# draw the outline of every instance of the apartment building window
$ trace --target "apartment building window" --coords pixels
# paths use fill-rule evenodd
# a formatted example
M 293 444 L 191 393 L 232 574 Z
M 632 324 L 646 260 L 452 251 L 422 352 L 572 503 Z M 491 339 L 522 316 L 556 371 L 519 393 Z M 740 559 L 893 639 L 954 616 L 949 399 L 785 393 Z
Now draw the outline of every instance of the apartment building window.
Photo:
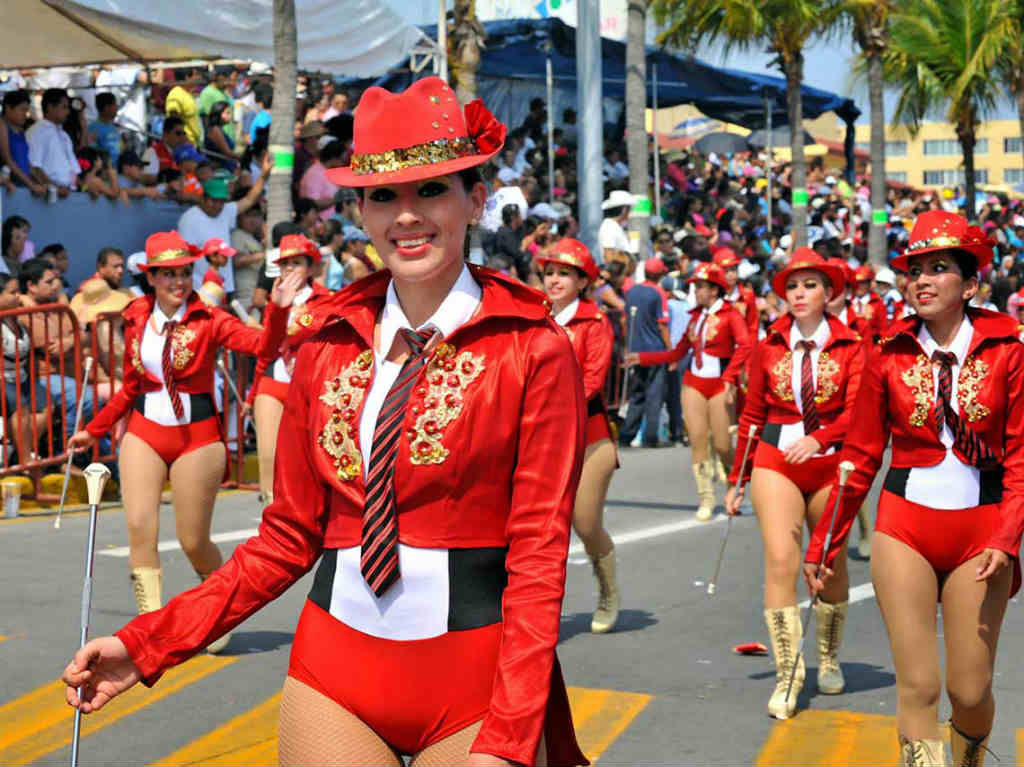
M 1003 139 L 1003 150 L 1005 154 L 1021 154 L 1021 137 L 1008 137 Z
M 1017 167 L 1019 168 L 1005 168 L 1003 172 L 1003 182 L 1009 184 L 1017 184 L 1024 183 L 1024 169 Z
M 904 171 L 900 172 L 887 171 L 886 176 L 887 180 L 900 183 L 907 183 L 907 172 Z
M 887 157 L 903 157 L 907 156 L 907 141 L 885 141 L 885 151 Z
M 930 186 L 951 186 L 965 184 L 966 176 L 964 169 L 946 169 L 944 170 L 926 170 L 923 174 L 923 184 Z M 975 183 L 988 184 L 988 169 L 975 169 Z
M 933 156 L 953 156 L 962 154 L 959 141 L 955 139 L 934 139 L 932 140 L 924 140 L 923 145 L 923 154 Z M 988 140 L 984 138 L 977 140 L 974 151 L 975 155 L 988 154 Z

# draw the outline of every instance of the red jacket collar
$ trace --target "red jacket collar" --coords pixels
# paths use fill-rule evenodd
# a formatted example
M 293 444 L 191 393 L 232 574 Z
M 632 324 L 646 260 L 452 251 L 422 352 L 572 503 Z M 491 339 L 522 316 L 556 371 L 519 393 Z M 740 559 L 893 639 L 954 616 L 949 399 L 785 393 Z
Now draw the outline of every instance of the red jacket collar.
M 965 314 L 971 321 L 973 331 L 968 356 L 983 343 L 987 341 L 1019 338 L 1021 327 L 1019 323 L 1008 315 L 1002 313 L 969 306 Z M 888 344 L 900 337 L 908 337 L 916 344 L 919 331 L 923 320 L 919 315 L 915 314 L 898 321 L 891 326 L 889 334 L 880 340 L 881 345 Z
M 825 316 L 829 326 L 830 335 L 825 347 L 826 349 L 838 343 L 845 342 L 859 342 L 861 337 L 835 316 L 830 313 L 826 312 Z M 768 340 L 776 339 L 788 348 L 790 334 L 793 323 L 792 313 L 786 312 L 767 329 Z
M 130 303 L 124 310 L 125 319 L 140 319 L 144 321 L 152 314 L 156 301 L 154 294 L 150 293 L 139 297 Z M 186 300 L 186 309 L 182 322 L 186 322 L 195 314 L 199 313 L 210 314 L 210 309 L 199 297 L 194 289 Z
M 572 320 L 590 320 L 600 318 L 603 314 L 596 303 L 592 300 L 584 297 L 580 297 L 577 309 Z

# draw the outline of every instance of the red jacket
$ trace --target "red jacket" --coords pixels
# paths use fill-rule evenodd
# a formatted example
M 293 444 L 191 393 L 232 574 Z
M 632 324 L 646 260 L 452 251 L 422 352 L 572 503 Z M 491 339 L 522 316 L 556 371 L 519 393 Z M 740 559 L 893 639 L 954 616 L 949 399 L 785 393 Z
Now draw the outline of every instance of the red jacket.
M 857 313 L 855 308 L 852 303 L 848 300 L 844 308 L 839 315 L 840 321 L 856 334 L 861 336 L 864 341 L 870 346 L 874 341 L 874 328 L 866 319 Z
M 932 366 L 916 337 L 922 320 L 916 315 L 894 324 L 889 335 L 872 351 L 865 369 L 851 427 L 845 439 L 841 457 L 855 464 L 845 489 L 827 559 L 830 563 L 841 546 L 881 464 L 886 445 L 892 440 L 892 468 L 936 466 L 947 454 L 935 426 L 935 402 Z M 989 546 L 1017 557 L 1024 525 L 1024 346 L 1017 340 L 1019 325 L 1007 315 L 968 307 L 967 314 L 974 327 L 968 355 L 960 371 L 957 397 L 959 414 L 989 445 L 1005 472 L 1001 505 L 1002 527 Z M 805 561 L 816 564 L 820 559 L 838 487 L 833 487 L 824 515 L 814 531 Z
M 879 337 L 887 334 L 888 320 L 886 307 L 876 292 L 870 291 L 866 307 L 858 313 L 856 299 L 850 299 L 850 307 L 867 325 L 871 331 L 868 337 L 874 336 Z
M 759 314 L 755 294 L 751 288 L 742 284 L 738 283 L 738 298 L 735 300 L 727 299 L 739 313 L 745 322 L 752 339 L 756 340 L 758 336 L 759 318 Z
M 578 361 L 582 369 L 585 400 L 589 401 L 596 396 L 603 396 L 604 389 L 611 363 L 614 340 L 613 330 L 609 320 L 592 300 L 581 297 L 575 315 L 563 328 L 570 338 Z
M 752 347 L 751 337 L 743 319 L 733 305 L 724 300 L 718 310 L 709 316 L 706 322 L 704 351 L 709 355 L 720 358 L 730 358 L 727 368 L 723 373 L 722 378 L 732 383 L 738 383 L 739 377 L 744 369 Z M 645 366 L 668 364 L 682 360 L 697 341 L 697 332 L 702 312 L 694 310 L 682 337 L 673 350 L 639 353 L 639 364 Z
M 792 424 L 803 420 L 792 390 L 793 362 L 789 341 L 793 318 L 788 312 L 769 327 L 766 337 L 754 347 L 748 368 L 749 382 L 745 406 L 740 419 L 736 454 L 742 459 L 751 425 L 759 435 L 765 423 Z M 826 314 L 829 325 L 830 336 L 817 360 L 817 383 L 815 399 L 821 427 L 811 434 L 825 449 L 840 446 L 853 418 L 853 408 L 860 385 L 866 354 L 866 347 L 859 336 L 831 314 Z M 734 485 L 739 478 L 740 462 L 735 460 L 729 482 Z M 749 481 L 753 462 L 748 459 L 743 482 Z
M 274 355 L 284 336 L 287 313 L 272 302 L 268 303 L 268 324 L 263 331 L 246 326 L 235 316 L 218 308 L 206 306 L 194 291 L 188 296 L 186 310 L 180 326 L 175 329 L 172 345 L 178 392 L 191 394 L 212 393 L 216 354 L 223 348 L 254 355 Z M 123 386 L 85 428 L 94 437 L 103 436 L 132 408 L 140 394 L 158 391 L 164 386 L 158 379 L 146 371 L 141 360 L 140 349 L 145 327 L 152 313 L 155 301 L 153 295 L 144 295 L 134 300 L 123 312 L 125 352 L 123 370 Z
M 502 596 L 503 634 L 490 707 L 472 749 L 528 765 L 545 733 L 550 764 L 587 764 L 574 738 L 565 689 L 556 658 L 572 511 L 582 463 L 585 407 L 580 370 L 567 337 L 554 322 L 544 296 L 491 270 L 470 267 L 483 292 L 477 314 L 434 349 L 408 401 L 397 455 L 394 480 L 401 543 L 421 547 L 506 547 L 507 585 Z M 288 589 L 314 565 L 323 549 L 359 546 L 365 495 L 358 431 L 360 415 L 373 372 L 373 326 L 384 306 L 390 273 L 383 271 L 352 284 L 317 309 L 322 331 L 301 346 L 278 437 L 274 503 L 264 510 L 258 535 L 236 549 L 231 559 L 200 586 L 170 601 L 164 609 L 138 617 L 118 632 L 147 684 L 153 684 L 166 669 L 192 655 Z

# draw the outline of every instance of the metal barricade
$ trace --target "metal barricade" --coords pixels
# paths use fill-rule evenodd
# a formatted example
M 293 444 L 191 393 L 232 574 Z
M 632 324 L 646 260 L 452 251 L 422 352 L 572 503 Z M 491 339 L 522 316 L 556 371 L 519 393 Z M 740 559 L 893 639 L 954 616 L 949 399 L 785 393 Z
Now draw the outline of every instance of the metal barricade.
M 224 351 L 224 368 L 234 383 L 234 387 L 226 385 L 223 392 L 222 422 L 228 448 L 228 477 L 222 484 L 226 487 L 253 490 L 259 490 L 259 483 L 246 482 L 244 477 L 245 459 L 247 409 L 244 405 L 256 361 L 255 357 L 236 352 Z M 236 393 L 241 400 L 234 409 L 229 404 L 229 399 L 235 399 Z

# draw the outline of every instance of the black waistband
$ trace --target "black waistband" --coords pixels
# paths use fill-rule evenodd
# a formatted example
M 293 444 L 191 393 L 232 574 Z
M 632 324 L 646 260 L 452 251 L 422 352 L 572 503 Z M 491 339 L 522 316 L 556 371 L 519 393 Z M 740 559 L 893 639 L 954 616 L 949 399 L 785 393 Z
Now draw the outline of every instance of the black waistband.
M 590 398 L 587 402 L 587 414 L 588 418 L 606 412 L 605 404 L 601 395 L 597 394 Z
M 1003 477 L 1004 471 L 1002 467 L 992 470 L 980 470 L 980 487 L 978 505 L 987 505 L 1001 502 L 1003 493 Z M 893 468 L 888 471 L 882 488 L 901 497 L 906 498 L 906 488 L 912 468 Z
M 507 578 L 505 563 L 507 547 L 483 547 L 464 549 L 449 549 L 448 556 L 449 598 L 448 631 L 458 631 L 474 629 L 500 622 L 502 618 L 501 601 Z M 315 576 L 309 599 L 329 613 L 337 562 L 337 549 L 325 549 Z
M 776 423 L 768 422 L 763 425 L 760 441 L 777 448 L 780 441 L 782 424 Z
M 190 423 L 196 423 L 216 416 L 216 411 L 212 396 L 208 393 L 195 394 L 181 393 L 180 396 L 183 401 L 187 398 L 190 403 Z M 136 399 L 134 409 L 144 416 L 146 416 L 145 407 L 145 394 L 142 394 Z

